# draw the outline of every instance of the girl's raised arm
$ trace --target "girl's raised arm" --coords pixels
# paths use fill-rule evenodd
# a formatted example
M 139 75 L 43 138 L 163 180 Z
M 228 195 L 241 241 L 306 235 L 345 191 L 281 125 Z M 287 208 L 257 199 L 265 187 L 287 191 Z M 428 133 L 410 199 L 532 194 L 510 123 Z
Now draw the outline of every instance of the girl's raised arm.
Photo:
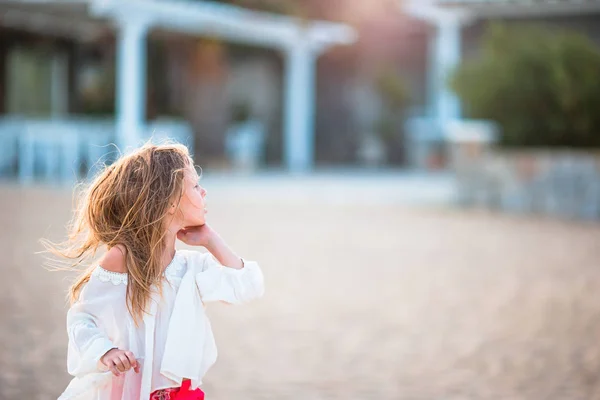
M 247 302 L 260 297 L 264 294 L 264 278 L 261 270 L 258 264 L 252 261 L 242 260 L 243 268 L 239 269 L 229 268 L 220 264 L 212 254 L 196 252 L 192 261 L 196 270 L 196 283 L 203 302 L 220 301 L 232 304 L 238 304 Z

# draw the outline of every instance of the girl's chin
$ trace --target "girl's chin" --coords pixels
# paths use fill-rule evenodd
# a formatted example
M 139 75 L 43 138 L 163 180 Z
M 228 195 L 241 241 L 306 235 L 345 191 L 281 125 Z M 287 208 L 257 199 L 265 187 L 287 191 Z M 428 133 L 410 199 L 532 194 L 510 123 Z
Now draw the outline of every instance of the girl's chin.
M 198 218 L 198 219 L 191 221 L 189 221 L 185 228 L 186 229 L 193 227 L 198 227 L 206 224 L 206 219 L 204 218 Z

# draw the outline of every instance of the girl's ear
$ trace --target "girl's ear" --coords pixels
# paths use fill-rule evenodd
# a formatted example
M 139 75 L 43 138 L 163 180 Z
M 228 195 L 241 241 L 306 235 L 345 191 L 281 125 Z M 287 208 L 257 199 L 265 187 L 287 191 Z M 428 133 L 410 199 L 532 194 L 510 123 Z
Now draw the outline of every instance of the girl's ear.
M 168 209 L 168 213 L 169 215 L 173 215 L 175 212 L 177 208 L 175 203 L 173 202 L 172 202 L 169 207 Z

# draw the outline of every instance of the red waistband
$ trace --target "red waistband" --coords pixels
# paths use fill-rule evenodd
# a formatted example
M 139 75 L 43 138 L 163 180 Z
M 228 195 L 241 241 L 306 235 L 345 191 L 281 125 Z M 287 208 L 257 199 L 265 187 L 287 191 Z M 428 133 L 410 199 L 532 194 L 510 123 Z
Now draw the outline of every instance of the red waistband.
M 150 400 L 204 400 L 204 392 L 199 388 L 194 390 L 190 390 L 191 382 L 189 379 L 183 379 L 181 388 L 173 388 L 157 390 L 150 395 Z

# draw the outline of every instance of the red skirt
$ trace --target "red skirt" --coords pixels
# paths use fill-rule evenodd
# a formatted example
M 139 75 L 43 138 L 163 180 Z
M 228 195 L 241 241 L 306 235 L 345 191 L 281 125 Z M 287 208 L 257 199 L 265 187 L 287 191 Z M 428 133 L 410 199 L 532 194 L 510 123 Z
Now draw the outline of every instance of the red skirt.
M 199 388 L 194 390 L 190 390 L 191 381 L 188 379 L 183 379 L 181 388 L 173 388 L 157 390 L 150 395 L 150 400 L 204 400 L 204 392 Z

